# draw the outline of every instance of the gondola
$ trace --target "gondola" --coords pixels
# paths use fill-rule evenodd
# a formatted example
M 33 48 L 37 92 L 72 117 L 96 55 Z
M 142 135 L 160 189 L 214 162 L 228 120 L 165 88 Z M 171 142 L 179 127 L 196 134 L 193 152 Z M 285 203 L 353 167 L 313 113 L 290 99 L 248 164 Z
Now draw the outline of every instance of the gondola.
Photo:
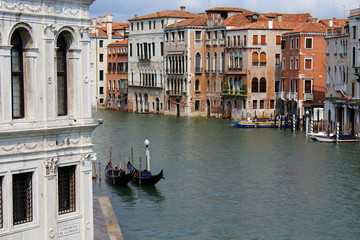
M 156 183 L 160 181 L 160 179 L 164 178 L 163 175 L 163 170 L 161 170 L 159 174 L 155 175 L 152 175 L 151 172 L 144 170 L 146 171 L 141 171 L 141 182 L 140 184 L 139 171 L 135 168 L 134 168 L 130 162 L 130 160 L 127 164 L 127 168 L 129 171 L 133 170 L 134 172 L 134 176 L 132 182 L 137 185 L 152 186 L 156 184 Z
M 134 171 L 132 170 L 125 172 L 124 170 L 120 169 L 112 169 L 110 162 L 106 165 L 105 172 L 106 181 L 109 183 L 119 186 L 125 186 L 133 179 Z

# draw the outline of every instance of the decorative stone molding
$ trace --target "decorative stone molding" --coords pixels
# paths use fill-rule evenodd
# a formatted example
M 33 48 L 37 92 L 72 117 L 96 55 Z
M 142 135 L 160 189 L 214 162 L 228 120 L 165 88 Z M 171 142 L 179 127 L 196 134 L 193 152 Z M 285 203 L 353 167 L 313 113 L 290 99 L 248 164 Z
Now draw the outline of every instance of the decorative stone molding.
M 51 158 L 46 160 L 44 163 L 46 171 L 46 175 L 48 176 L 55 175 L 55 169 L 57 165 L 57 163 L 59 159 L 56 156 L 55 158 Z
M 84 167 L 90 167 L 92 162 L 95 161 L 96 161 L 96 156 L 92 154 L 82 154 L 81 157 L 81 162 Z
M 80 35 L 83 40 L 89 40 L 90 38 L 90 32 L 89 27 L 85 27 L 81 26 L 80 28 L 79 26 L 79 31 Z
M 3 2 L 5 1 L 0 1 L 0 9 L 4 9 L 13 11 L 17 11 L 16 10 L 21 12 L 28 11 L 32 13 L 40 13 L 42 9 L 41 5 L 39 6 L 34 6 L 26 4 L 20 1 L 21 2 L 13 3 L 14 4 Z
M 46 6 L 46 12 L 50 14 L 53 13 L 57 15 L 71 15 L 77 17 L 82 10 L 82 8 L 78 9 L 73 9 L 66 7 L 64 7 L 60 9 L 55 9 L 55 7 L 51 6 L 47 5 L 49 6 Z
M 46 38 L 53 39 L 55 38 L 55 33 L 57 32 L 56 27 L 55 25 L 51 24 L 47 25 L 44 25 L 43 28 L 44 37 Z

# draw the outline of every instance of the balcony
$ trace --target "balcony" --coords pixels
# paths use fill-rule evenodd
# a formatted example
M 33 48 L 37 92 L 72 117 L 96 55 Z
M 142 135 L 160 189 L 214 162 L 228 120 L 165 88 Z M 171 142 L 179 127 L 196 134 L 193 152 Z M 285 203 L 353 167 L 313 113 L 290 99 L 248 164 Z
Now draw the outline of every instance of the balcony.
M 303 100 L 306 101 L 313 101 L 313 93 L 304 93 L 304 95 Z
M 212 40 L 212 45 L 217 45 L 218 44 L 218 40 L 217 39 L 213 39 L 215 40 Z
M 195 70 L 195 74 L 201 74 L 202 72 L 202 68 L 198 67 L 196 67 Z
M 281 99 L 283 99 L 284 101 L 285 96 L 285 92 L 276 92 L 276 98 Z
M 211 40 L 209 39 L 206 40 L 206 45 L 210 45 L 211 44 Z
M 220 39 L 219 41 L 219 45 L 221 45 L 221 46 L 225 45 L 225 39 Z

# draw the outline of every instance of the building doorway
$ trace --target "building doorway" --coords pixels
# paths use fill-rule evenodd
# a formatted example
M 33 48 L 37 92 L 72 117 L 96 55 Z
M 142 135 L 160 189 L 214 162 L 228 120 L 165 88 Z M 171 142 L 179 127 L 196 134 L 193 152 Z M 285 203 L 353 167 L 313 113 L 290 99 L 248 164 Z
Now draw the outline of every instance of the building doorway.
M 211 106 L 210 101 L 211 100 L 207 99 L 207 117 L 210 117 L 211 115 Z

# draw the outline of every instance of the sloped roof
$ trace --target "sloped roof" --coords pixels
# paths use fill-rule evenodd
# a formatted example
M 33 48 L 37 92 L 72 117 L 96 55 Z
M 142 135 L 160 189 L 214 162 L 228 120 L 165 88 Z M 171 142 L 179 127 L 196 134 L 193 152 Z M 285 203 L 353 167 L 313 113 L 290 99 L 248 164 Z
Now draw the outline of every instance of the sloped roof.
M 236 14 L 224 20 L 223 25 L 228 26 L 241 26 L 249 23 L 249 20 L 242 14 Z
M 285 34 L 294 33 L 326 33 L 326 31 L 327 27 L 322 23 L 304 23 L 306 24 L 301 24 L 299 27 L 295 28 L 294 29 L 290 31 L 285 33 Z
M 338 27 L 342 27 L 348 24 L 349 22 L 349 20 L 347 19 L 338 19 L 334 18 L 332 19 L 322 19 L 318 22 L 324 23 L 323 24 L 328 27 L 333 27 L 337 28 Z M 332 26 L 330 26 L 330 20 L 332 20 Z
M 107 27 L 97 27 L 96 29 L 98 30 L 98 34 L 96 34 L 96 31 L 90 34 L 92 36 L 107 36 Z M 113 28 L 112 35 L 114 37 L 123 37 L 123 35 L 115 31 L 114 30 Z
M 259 22 L 250 23 L 245 25 L 230 29 L 227 31 L 240 30 L 248 29 L 259 30 L 269 30 L 269 22 L 267 21 L 257 21 Z M 278 30 L 291 30 L 303 25 L 306 23 L 292 22 L 281 22 L 273 21 L 272 25 L 273 25 L 271 29 Z
M 128 43 L 128 39 L 124 39 L 126 40 L 118 41 L 113 43 L 107 44 L 111 46 L 112 45 L 127 45 Z
M 113 24 L 113 29 L 115 30 L 119 30 L 127 28 L 129 28 L 129 23 L 113 23 L 112 26 Z
M 128 20 L 129 21 L 139 20 L 143 19 L 158 18 L 164 17 L 181 18 L 194 18 L 198 16 L 198 14 L 196 14 L 184 11 L 178 10 L 166 10 L 162 11 L 145 15 L 139 17 L 135 17 Z
M 275 20 L 273 21 L 278 21 L 279 17 L 283 18 L 282 19 L 282 22 L 305 22 L 309 20 L 313 16 L 309 13 L 290 14 L 282 13 L 262 13 L 262 15 L 268 18 L 272 18 Z
M 255 12 L 247 10 L 247 9 L 232 7 L 213 7 L 215 8 L 207 9 L 206 12 L 237 12 L 241 13 L 246 16 L 254 14 Z
M 165 28 L 168 28 L 180 27 L 189 26 L 207 26 L 207 20 L 205 15 L 201 14 L 202 15 L 198 15 L 196 18 L 186 19 L 181 21 L 170 25 Z

